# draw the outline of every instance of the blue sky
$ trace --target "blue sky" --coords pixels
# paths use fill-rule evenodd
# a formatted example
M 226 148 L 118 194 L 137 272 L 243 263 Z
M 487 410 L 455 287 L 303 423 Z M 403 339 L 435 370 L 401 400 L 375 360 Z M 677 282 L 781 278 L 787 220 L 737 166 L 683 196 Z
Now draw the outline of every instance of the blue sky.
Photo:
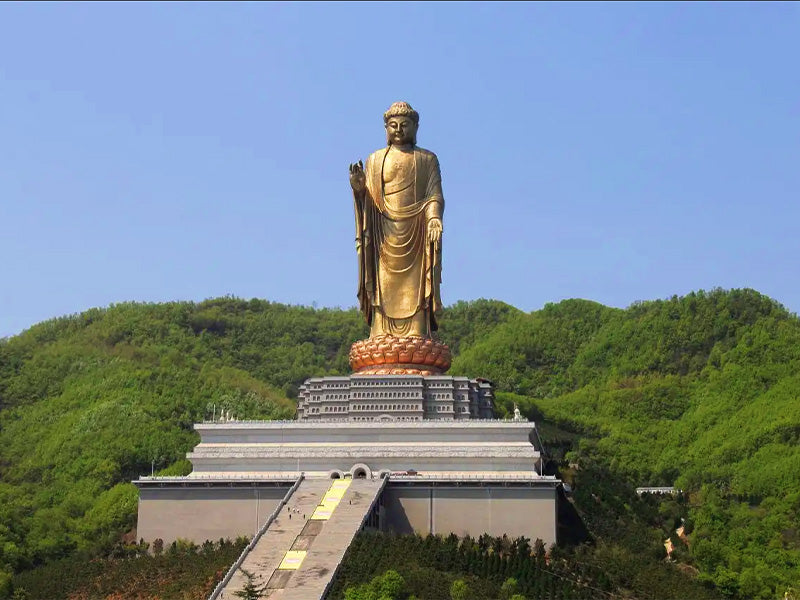
M 407 100 L 421 113 L 419 144 L 440 156 L 445 200 L 442 297 L 445 304 L 484 297 L 500 299 L 528 312 L 565 298 L 584 298 L 619 307 L 700 289 L 752 287 L 797 312 L 800 308 L 800 3 L 447 3 L 243 3 L 0 3 L 0 336 L 9 336 L 48 318 L 124 301 L 200 300 L 225 295 L 318 306 L 355 306 L 356 279 L 353 213 L 346 166 L 384 145 L 382 113 L 394 100 Z

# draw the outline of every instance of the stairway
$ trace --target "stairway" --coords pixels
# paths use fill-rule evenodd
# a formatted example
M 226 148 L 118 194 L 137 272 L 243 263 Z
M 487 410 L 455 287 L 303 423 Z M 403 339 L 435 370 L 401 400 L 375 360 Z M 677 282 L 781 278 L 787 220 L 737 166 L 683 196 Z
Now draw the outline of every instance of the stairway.
M 337 506 L 314 539 L 306 557 L 294 575 L 288 582 L 281 600 L 309 600 L 322 599 L 327 591 L 346 551 L 355 536 L 362 528 L 373 506 L 376 502 L 386 483 L 386 479 L 373 480 L 354 479 L 348 488 Z
M 259 586 L 268 582 L 273 573 L 281 564 L 285 555 L 301 532 L 331 484 L 331 480 L 315 479 L 305 479 L 301 483 L 279 515 L 271 524 L 258 542 L 245 558 L 240 568 L 233 576 L 217 598 L 221 600 L 239 600 L 234 592 L 242 589 L 247 580 L 241 570 L 245 570 L 255 575 L 255 583 Z
M 271 600 L 310 600 L 323 598 L 352 539 L 360 531 L 385 485 L 387 480 L 347 479 L 304 479 L 277 518 L 272 522 L 218 596 L 217 600 L 237 600 L 235 592 L 243 589 L 247 581 L 242 570 L 253 573 L 256 586 L 268 585 L 265 597 Z

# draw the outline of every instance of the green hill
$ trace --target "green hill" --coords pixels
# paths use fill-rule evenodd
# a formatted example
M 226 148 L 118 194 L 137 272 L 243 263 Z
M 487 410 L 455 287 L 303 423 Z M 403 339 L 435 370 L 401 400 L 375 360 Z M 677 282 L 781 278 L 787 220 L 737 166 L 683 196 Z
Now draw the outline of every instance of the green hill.
M 516 399 L 532 418 L 543 417 L 585 435 L 569 459 L 590 458 L 608 465 L 612 472 L 640 485 L 675 485 L 691 492 L 691 558 L 705 576 L 726 592 L 748 598 L 774 598 L 787 586 L 800 584 L 800 330 L 800 320 L 773 301 L 751 290 L 716 291 L 662 301 L 638 303 L 623 312 L 580 301 L 566 301 L 502 326 L 461 354 L 452 369 L 471 372 L 485 363 L 484 373 L 529 398 Z
M 800 353 L 800 320 L 774 301 L 751 290 L 715 291 L 637 304 L 623 311 L 583 300 L 568 300 L 528 314 L 497 301 L 460 302 L 446 309 L 440 337 L 455 351 L 451 373 L 492 378 L 501 391 L 499 412 L 508 411 L 515 400 L 529 416 L 541 422 L 552 446 L 567 450 L 564 475 L 570 479 L 598 464 L 628 485 L 675 484 L 691 493 L 685 516 L 691 535 L 680 556 L 728 596 L 774 598 L 800 583 Z M 198 440 L 191 426 L 224 407 L 240 418 L 292 418 L 297 387 L 308 376 L 348 372 L 347 357 L 350 344 L 368 333 L 358 312 L 287 306 L 264 301 L 221 298 L 200 303 L 122 304 L 45 322 L 0 343 L 0 572 L 13 573 L 81 551 L 105 553 L 135 524 L 136 490 L 128 481 L 153 469 L 185 472 L 183 456 Z M 661 508 L 665 532 L 674 526 L 672 508 Z

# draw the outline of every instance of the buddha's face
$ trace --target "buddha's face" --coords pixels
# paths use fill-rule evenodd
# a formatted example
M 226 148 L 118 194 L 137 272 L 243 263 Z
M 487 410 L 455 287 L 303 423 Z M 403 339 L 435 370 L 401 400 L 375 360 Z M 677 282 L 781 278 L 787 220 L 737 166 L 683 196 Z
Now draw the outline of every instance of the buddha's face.
M 406 145 L 415 143 L 416 140 L 417 126 L 410 117 L 402 116 L 391 117 L 386 124 L 387 142 L 392 145 Z

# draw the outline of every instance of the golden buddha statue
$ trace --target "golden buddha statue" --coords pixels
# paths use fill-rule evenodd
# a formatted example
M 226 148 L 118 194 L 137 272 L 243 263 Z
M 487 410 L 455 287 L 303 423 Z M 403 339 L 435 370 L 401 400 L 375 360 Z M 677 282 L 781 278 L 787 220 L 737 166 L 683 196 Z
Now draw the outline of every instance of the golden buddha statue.
M 361 311 L 370 327 L 370 339 L 366 342 L 356 342 L 351 353 L 351 365 L 360 372 L 367 366 L 387 372 L 440 372 L 449 366 L 449 349 L 430 338 L 437 329 L 437 318 L 441 308 L 440 298 L 442 217 L 444 205 L 439 164 L 435 154 L 416 145 L 419 115 L 408 103 L 396 101 L 384 115 L 388 147 L 372 152 L 364 166 L 361 161 L 350 165 L 350 181 L 354 197 L 356 221 L 356 246 L 359 268 L 358 297 Z

